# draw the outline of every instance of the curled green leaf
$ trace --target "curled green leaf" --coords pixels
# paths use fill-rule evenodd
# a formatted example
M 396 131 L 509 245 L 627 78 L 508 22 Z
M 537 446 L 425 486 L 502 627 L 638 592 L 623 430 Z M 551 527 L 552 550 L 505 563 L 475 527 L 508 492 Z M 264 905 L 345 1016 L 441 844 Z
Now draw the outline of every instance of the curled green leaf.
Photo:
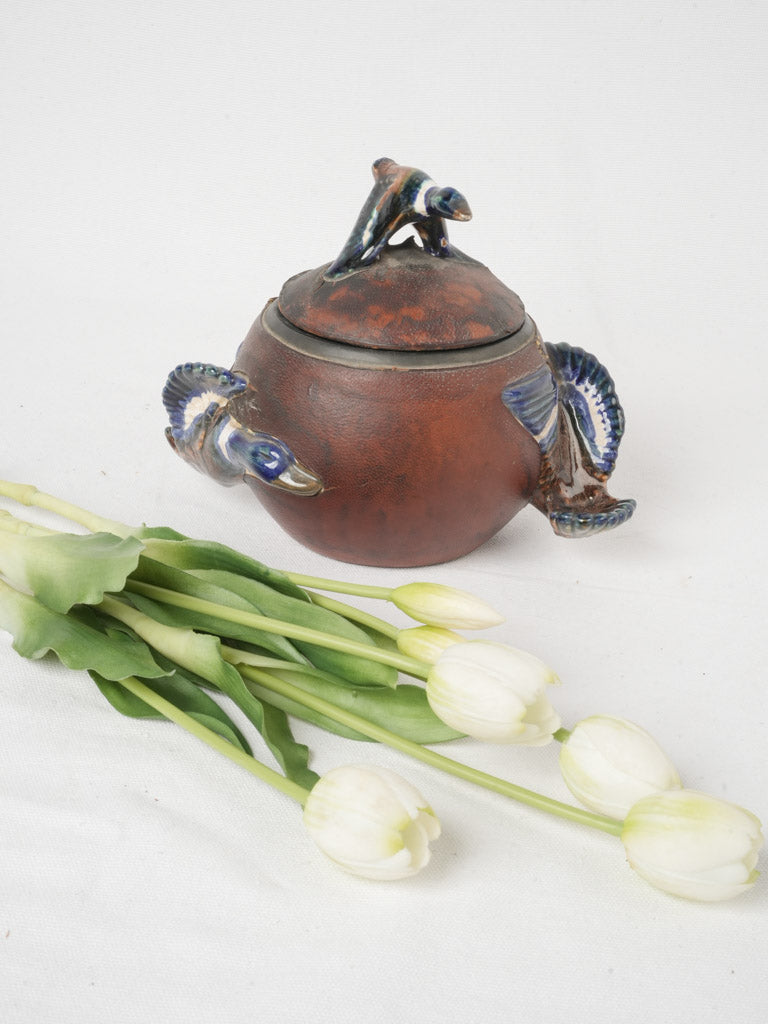
M 123 538 L 107 533 L 81 535 L 66 533 L 43 535 L 20 535 L 0 532 L 0 572 L 15 586 L 33 593 L 41 603 L 58 612 L 65 612 L 77 603 L 98 604 L 106 592 L 120 591 L 124 587 L 126 578 L 136 569 L 143 544 L 134 537 Z
M 33 597 L 15 590 L 0 580 L 0 627 L 13 635 L 13 648 L 24 657 L 37 660 L 52 650 L 68 668 L 93 670 L 108 679 L 117 680 L 133 675 L 145 678 L 156 678 L 166 674 L 165 670 L 156 663 L 146 645 L 139 640 L 126 635 L 108 635 L 72 614 L 67 615 L 50 610 Z

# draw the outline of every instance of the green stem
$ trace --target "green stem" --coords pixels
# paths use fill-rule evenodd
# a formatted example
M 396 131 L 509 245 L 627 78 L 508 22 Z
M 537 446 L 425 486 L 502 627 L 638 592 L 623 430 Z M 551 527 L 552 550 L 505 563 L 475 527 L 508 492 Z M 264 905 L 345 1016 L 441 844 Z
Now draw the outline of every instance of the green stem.
M 430 666 L 425 663 L 397 652 L 332 635 L 316 630 L 253 613 L 236 609 L 164 588 L 130 579 L 126 583 L 126 591 L 138 593 L 163 603 L 208 615 L 215 618 L 247 626 L 335 650 L 359 656 L 368 660 L 390 665 L 417 678 L 426 679 Z
M 312 603 L 337 613 L 348 619 L 378 632 L 392 639 L 396 639 L 400 631 L 398 627 L 376 616 L 350 605 L 311 591 L 307 591 Z
M 119 681 L 129 691 L 163 715 L 209 746 L 272 787 L 303 805 L 308 797 L 309 791 L 278 773 L 236 747 L 217 733 L 207 728 L 158 694 L 134 676 Z
M 370 585 L 350 583 L 300 574 L 282 571 L 283 575 L 298 586 L 331 592 L 382 600 L 389 600 L 392 593 L 392 588 Z
M 274 669 L 287 671 L 311 677 L 317 681 L 334 686 L 350 686 L 349 681 L 317 668 L 310 663 L 299 663 L 269 656 L 265 656 L 221 643 L 220 652 L 222 659 L 239 669 L 240 664 L 247 664 L 261 669 L 270 670 Z
M 524 804 L 567 820 L 573 821 L 616 836 L 621 834 L 623 822 L 566 804 L 465 765 L 376 725 L 323 699 L 307 693 L 297 686 L 251 666 L 238 665 L 241 674 L 268 689 L 278 693 L 394 749 L 398 750 L 424 763 Z
M 17 518 L 5 510 L 0 509 L 0 529 L 4 532 L 24 536 L 45 536 L 54 535 L 59 532 L 42 527 Z
M 81 525 L 92 532 L 108 532 L 121 537 L 130 536 L 134 529 L 123 523 L 98 516 L 85 509 L 40 491 L 34 486 L 0 480 L 0 494 L 27 506 L 33 506 L 45 509 Z

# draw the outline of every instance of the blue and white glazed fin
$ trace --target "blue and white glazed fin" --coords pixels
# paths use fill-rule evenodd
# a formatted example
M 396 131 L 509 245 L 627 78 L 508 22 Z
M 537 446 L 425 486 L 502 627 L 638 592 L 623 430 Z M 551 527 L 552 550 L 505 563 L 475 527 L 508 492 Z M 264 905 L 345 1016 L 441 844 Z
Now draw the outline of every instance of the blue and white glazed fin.
M 539 368 L 502 390 L 502 400 L 507 408 L 535 439 L 543 454 L 552 450 L 557 432 L 558 412 L 558 390 L 556 381 L 547 364 L 542 364 Z
M 594 356 L 575 346 L 545 344 L 542 349 L 546 362 L 525 377 L 503 389 L 501 401 L 536 441 L 541 451 L 542 465 L 538 486 L 531 500 L 548 517 L 555 533 L 573 538 L 601 532 L 627 522 L 637 506 L 633 499 L 617 500 L 608 495 L 605 484 L 615 465 L 619 444 L 624 432 L 624 415 L 609 372 Z
M 312 495 L 322 490 L 322 482 L 297 460 L 290 448 L 274 436 L 244 427 L 233 417 L 228 407 L 230 400 L 243 392 L 249 386 L 245 376 L 214 365 L 198 362 L 178 365 L 169 375 L 161 395 L 171 424 L 166 429 L 166 436 L 173 449 L 200 472 L 211 475 L 221 484 L 232 485 L 250 476 L 255 477 L 268 485 L 299 494 Z
M 613 381 L 605 367 L 592 355 L 579 348 L 563 344 L 554 345 L 546 344 L 545 348 L 557 378 L 560 400 L 573 418 L 595 469 L 607 477 L 612 473 L 617 458 L 619 445 L 625 429 L 624 413 L 617 397 Z

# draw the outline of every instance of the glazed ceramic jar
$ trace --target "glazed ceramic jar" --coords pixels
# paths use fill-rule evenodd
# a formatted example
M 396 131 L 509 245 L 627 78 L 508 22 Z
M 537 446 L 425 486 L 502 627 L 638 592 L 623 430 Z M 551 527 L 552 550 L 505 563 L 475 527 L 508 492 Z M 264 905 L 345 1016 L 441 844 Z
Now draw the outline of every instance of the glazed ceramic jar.
M 244 481 L 286 531 L 309 548 L 339 560 L 379 566 L 416 566 L 446 561 L 468 553 L 496 533 L 529 502 L 547 515 L 557 534 L 580 537 L 617 526 L 631 516 L 635 502 L 610 498 L 605 485 L 615 462 L 625 422 L 610 376 L 594 356 L 567 345 L 545 345 L 520 299 L 485 267 L 449 244 L 444 221 L 470 218 L 467 200 L 453 188 L 439 188 L 424 172 L 384 159 L 374 163 L 374 186 L 345 246 L 335 261 L 291 278 L 261 312 L 238 351 L 231 370 L 200 362 L 181 363 L 169 376 L 163 394 L 170 421 L 166 436 L 178 454 L 225 485 Z M 393 233 L 411 223 L 419 238 L 392 245 Z

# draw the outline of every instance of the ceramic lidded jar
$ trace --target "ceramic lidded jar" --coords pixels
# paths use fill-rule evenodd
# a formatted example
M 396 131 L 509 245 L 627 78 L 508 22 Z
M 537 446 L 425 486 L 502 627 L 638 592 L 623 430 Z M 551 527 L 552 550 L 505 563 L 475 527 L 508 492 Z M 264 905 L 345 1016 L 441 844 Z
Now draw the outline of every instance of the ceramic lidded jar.
M 596 358 L 575 347 L 545 345 L 520 299 L 483 265 L 449 245 L 444 221 L 470 218 L 468 202 L 453 188 L 439 188 L 424 172 L 383 159 L 374 164 L 374 186 L 345 246 L 334 262 L 292 277 L 264 309 L 239 348 L 231 371 L 203 363 L 183 363 L 169 375 L 163 395 L 170 420 L 167 437 L 178 454 L 225 484 L 244 480 L 283 528 L 307 547 L 342 561 L 381 566 L 417 566 L 447 561 L 468 553 L 495 534 L 530 501 L 548 516 L 557 534 L 582 536 L 617 526 L 631 516 L 635 502 L 613 500 L 604 486 L 614 464 L 625 421 L 609 375 Z M 392 245 L 391 236 L 405 224 L 413 224 L 419 239 Z

